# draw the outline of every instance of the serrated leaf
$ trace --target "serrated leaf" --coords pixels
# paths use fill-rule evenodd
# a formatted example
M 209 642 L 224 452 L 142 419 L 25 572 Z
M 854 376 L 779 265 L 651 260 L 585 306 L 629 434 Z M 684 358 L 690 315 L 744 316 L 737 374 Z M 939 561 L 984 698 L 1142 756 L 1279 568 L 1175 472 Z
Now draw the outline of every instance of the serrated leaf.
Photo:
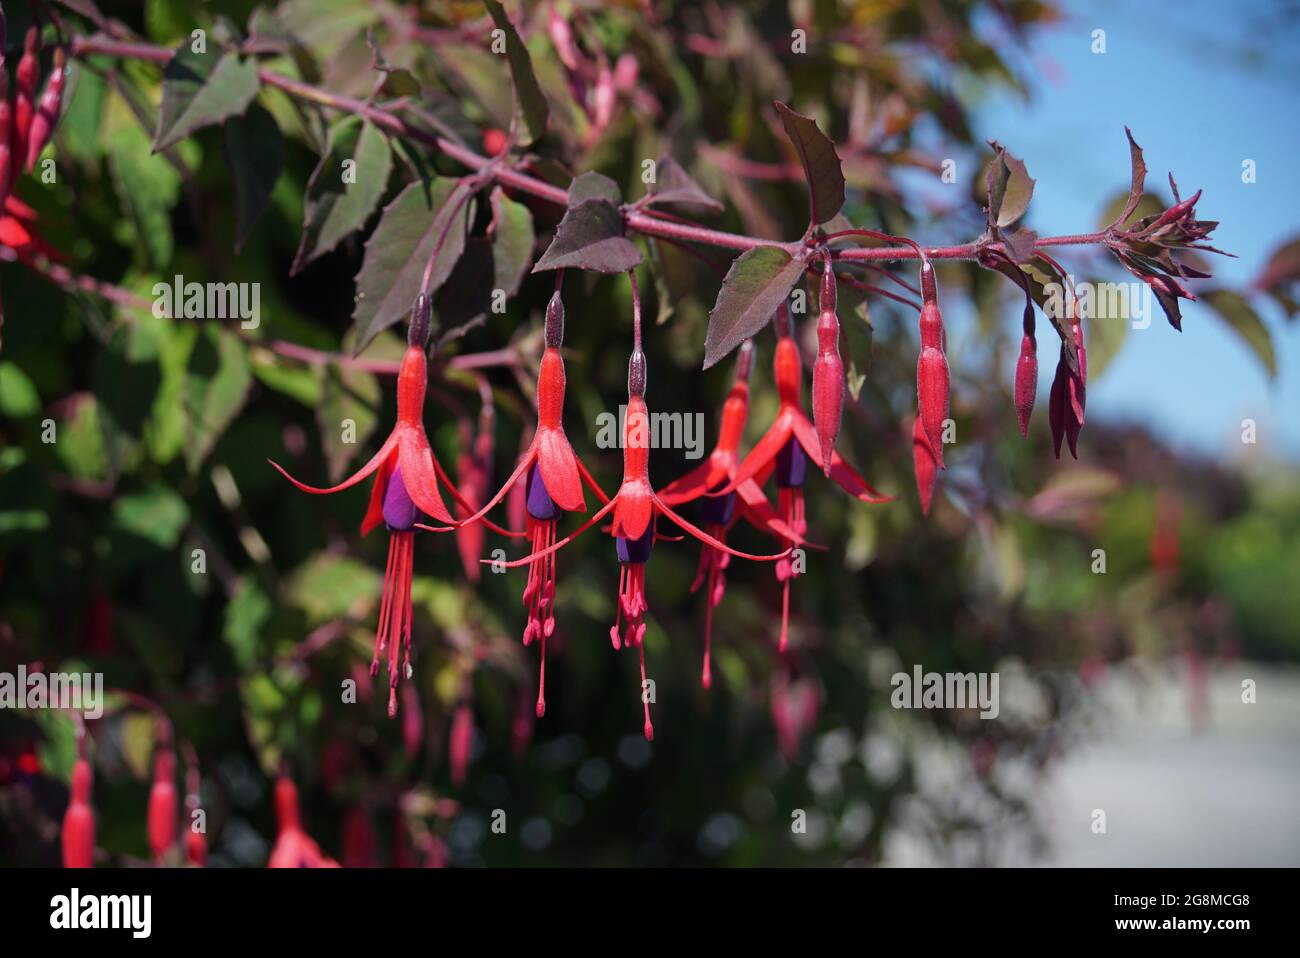
M 706 213 L 721 213 L 724 208 L 723 204 L 706 193 L 673 158 L 665 156 L 659 159 L 655 171 L 655 181 L 652 185 L 650 198 L 646 201 L 645 206 L 666 205 L 694 209 Z
M 778 100 L 774 105 L 780 115 L 786 132 L 800 159 L 809 189 L 811 221 L 814 225 L 824 223 L 838 213 L 845 200 L 845 182 L 840 160 L 831 141 L 819 128 L 812 118 L 797 113 Z
M 1113 221 L 1108 224 L 1108 229 L 1119 225 L 1129 219 L 1143 197 L 1145 177 L 1147 170 L 1144 160 L 1142 151 L 1133 138 L 1130 130 L 1126 125 L 1125 132 L 1129 144 L 1131 164 L 1131 182 L 1129 194 L 1121 213 Z
M 637 266 L 641 260 L 640 252 L 624 235 L 623 217 L 620 211 L 605 199 L 590 199 L 568 209 L 557 229 L 555 239 L 533 269 L 533 273 L 560 268 L 588 269 L 606 273 L 624 272 Z
M 353 316 L 359 354 L 378 333 L 407 316 L 421 287 L 424 271 L 437 246 L 438 253 L 428 289 L 435 293 L 450 274 L 464 249 L 470 202 L 475 188 L 466 180 L 437 179 L 426 185 L 418 182 L 408 185 L 384 210 L 378 225 L 366 244 L 364 260 L 356 279 L 356 301 Z
M 547 103 L 536 78 L 528 50 L 501 6 L 496 0 L 483 0 L 485 7 L 498 29 L 503 31 L 515 96 L 515 114 L 516 130 L 520 142 L 526 146 L 541 138 L 545 133 L 548 111 Z
M 277 124 L 268 111 L 254 103 L 243 117 L 231 117 L 224 125 L 224 139 L 225 151 L 235 188 L 236 250 L 241 249 L 251 233 L 253 225 L 266 208 L 283 166 L 283 137 Z
M 195 53 L 188 39 L 168 63 L 163 72 L 163 94 L 158 125 L 152 146 L 155 152 L 168 148 L 204 126 L 218 124 L 245 111 L 252 102 L 260 87 L 256 61 L 208 47 L 203 53 Z
M 364 446 L 377 424 L 377 409 L 381 396 L 379 384 L 374 374 L 332 363 L 324 369 L 320 401 L 316 408 L 322 445 L 331 482 L 336 482 L 341 479 L 348 464 Z
M 378 206 L 385 190 L 392 170 L 392 151 L 386 136 L 372 124 L 349 118 L 331 129 L 327 148 L 308 181 L 304 206 L 304 221 L 301 239 L 290 273 L 295 274 L 315 259 L 331 251 L 345 238 L 363 227 Z
M 1240 293 L 1227 289 L 1219 289 L 1199 294 L 1199 298 L 1211 306 L 1233 332 L 1237 334 L 1264 367 L 1270 380 L 1275 378 L 1277 373 L 1275 353 L 1270 333 L 1251 304 Z
M 591 171 L 582 174 L 572 180 L 568 190 L 568 206 L 572 208 L 590 199 L 602 199 L 615 206 L 622 204 L 622 193 L 617 183 L 608 177 L 597 172 Z
M 757 333 L 767 324 L 805 271 L 806 263 L 804 256 L 794 257 L 784 249 L 772 246 L 763 246 L 749 250 L 734 261 L 725 278 L 710 316 L 705 345 L 704 369 L 710 368 L 743 342 Z
M 185 448 L 185 460 L 190 471 L 195 472 L 243 406 L 252 384 L 252 375 L 245 345 L 235 334 L 213 323 L 206 323 L 195 344 L 188 363 L 185 391 L 185 403 L 189 424 L 189 439 Z

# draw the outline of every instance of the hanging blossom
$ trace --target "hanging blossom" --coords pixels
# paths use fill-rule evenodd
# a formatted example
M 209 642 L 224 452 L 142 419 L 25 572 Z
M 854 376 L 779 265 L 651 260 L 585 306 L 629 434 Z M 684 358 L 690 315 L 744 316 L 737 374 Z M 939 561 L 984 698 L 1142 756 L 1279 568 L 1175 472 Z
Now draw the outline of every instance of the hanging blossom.
M 52 136 L 61 110 L 66 77 L 64 49 L 56 48 L 53 57 L 53 68 L 43 93 L 37 100 L 40 82 L 40 29 L 34 25 L 27 30 L 23 51 L 14 74 L 15 80 L 12 99 L 9 88 L 9 75 L 0 52 L 0 246 L 10 248 L 20 261 L 26 262 L 39 255 L 52 259 L 62 258 L 35 232 L 36 212 L 12 194 L 19 173 L 24 169 L 31 170 Z
M 556 530 L 561 511 L 587 511 L 582 488 L 584 482 L 603 504 L 610 500 L 574 453 L 562 423 L 566 383 L 565 367 L 560 350 L 564 334 L 564 308 L 558 288 L 547 305 L 544 329 L 545 347 L 540 364 L 537 387 L 537 427 L 530 443 L 501 489 L 465 522 L 475 522 L 504 500 L 523 478 L 526 501 L 526 532 L 536 558 L 529 563 L 528 581 L 522 596 L 528 619 L 522 639 L 524 646 L 540 641 L 538 694 L 535 713 L 539 719 L 545 714 L 545 683 L 546 641 L 555 631 L 556 562 L 554 552 L 546 550 L 556 542 Z
M 634 273 L 629 272 L 634 306 L 634 337 L 628 375 L 628 400 L 624 430 L 624 476 L 618 492 L 573 533 L 524 558 L 505 563 L 508 568 L 536 562 L 555 553 L 612 512 L 611 533 L 620 567 L 619 592 L 614 623 L 609 633 L 614 650 L 637 648 L 639 657 L 644 718 L 643 732 L 647 740 L 653 739 L 643 641 L 646 630 L 645 616 L 649 609 L 645 595 L 646 565 L 654 545 L 656 521 L 661 515 L 709 547 L 734 556 L 759 561 L 777 561 L 789 555 L 790 548 L 776 555 L 761 556 L 737 551 L 680 516 L 656 494 L 649 480 L 650 418 L 644 397 L 647 377 L 646 358 L 641 345 L 640 301 Z
M 410 655 L 413 617 L 411 599 L 414 529 L 445 533 L 464 523 L 451 518 L 437 486 L 441 480 L 461 508 L 472 513 L 474 508 L 464 499 L 432 452 L 422 421 L 427 382 L 427 348 L 432 324 L 430 297 L 420 294 L 413 309 L 408 336 L 408 345 L 398 374 L 397 423 L 379 451 L 361 469 L 337 485 L 319 489 L 298 481 L 274 461 L 270 463 L 301 491 L 320 495 L 344 491 L 374 474 L 376 478 L 361 529 L 363 536 L 383 522 L 389 530 L 389 548 L 370 675 L 378 676 L 380 658 L 385 655 L 390 688 L 387 711 L 390 718 L 395 717 L 398 707 L 399 655 L 405 654 L 400 669 L 409 678 L 412 673 Z M 417 522 L 422 513 L 444 524 L 436 527 Z M 491 529 L 510 536 L 505 529 L 483 520 Z
M 299 814 L 298 793 L 294 782 L 286 776 L 281 776 L 275 784 L 275 803 L 278 827 L 278 835 L 267 864 L 268 868 L 340 868 L 337 862 L 324 855 L 318 845 L 302 828 Z
M 746 425 L 749 402 L 749 383 L 754 348 L 752 341 L 746 340 L 739 349 L 734 381 L 723 407 L 718 441 L 708 459 L 698 467 L 659 490 L 658 499 L 672 507 L 699 500 L 703 529 L 716 540 L 725 543 L 728 532 L 738 518 L 743 518 L 761 532 L 773 533 L 788 542 L 802 542 L 802 537 L 785 524 L 772 508 L 757 482 L 750 478 L 738 485 L 735 491 L 716 498 L 708 494 L 723 488 L 735 478 L 739 464 L 738 448 Z M 732 555 L 703 542 L 696 575 L 691 586 L 692 594 L 707 584 L 705 596 L 705 643 L 701 678 L 704 689 L 711 688 L 711 632 L 714 608 L 720 604 L 725 594 L 725 573 Z
M 712 495 L 723 496 L 737 490 L 746 481 L 752 479 L 761 486 L 770 476 L 775 479 L 778 491 L 777 513 L 794 535 L 785 537 L 786 553 L 776 564 L 776 576 L 782 587 L 782 617 L 778 650 L 784 651 L 788 644 L 791 581 L 803 571 L 799 562 L 792 561 L 790 554 L 807 530 L 804 487 L 809 459 L 843 490 L 860 501 L 876 504 L 887 502 L 892 498 L 880 494 L 831 447 L 829 459 L 823 453 L 823 437 L 829 434 L 829 428 L 818 430 L 803 410 L 801 397 L 802 369 L 798 346 L 791 334 L 791 322 L 786 304 L 782 303 L 774 318 L 777 342 L 774 360 L 774 376 L 780 405 L 775 419 L 741 464 L 731 482 Z
M 62 823 L 61 834 L 63 866 L 69 868 L 92 868 L 94 863 L 95 833 L 94 815 L 90 803 L 93 778 L 91 765 L 85 757 L 81 756 L 74 762 L 71 778 L 71 792 L 70 801 Z
M 155 864 L 162 865 L 175 842 L 177 815 L 177 795 L 174 781 L 175 769 L 175 756 L 169 743 L 164 743 L 158 750 L 154 758 L 153 772 L 154 776 L 149 795 L 147 810 L 147 825 L 148 841 Z

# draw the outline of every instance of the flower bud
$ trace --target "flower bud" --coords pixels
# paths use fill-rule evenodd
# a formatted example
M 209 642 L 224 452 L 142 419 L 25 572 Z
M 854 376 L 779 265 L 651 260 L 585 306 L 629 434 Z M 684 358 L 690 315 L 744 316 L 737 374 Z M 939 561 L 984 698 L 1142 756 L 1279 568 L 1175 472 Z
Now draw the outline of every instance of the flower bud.
M 1067 392 L 1068 367 L 1065 358 L 1064 349 L 1062 349 L 1049 395 L 1049 423 L 1052 437 L 1054 456 L 1059 460 L 1062 440 L 1065 435 L 1068 403 Z
M 563 344 L 565 323 L 565 311 L 559 290 L 557 288 L 546 307 L 544 326 L 545 345 L 550 348 L 558 348 Z
M 1038 368 L 1036 353 L 1036 342 L 1031 334 L 1023 334 L 1014 379 L 1014 403 L 1022 436 L 1026 438 L 1029 423 L 1036 397 Z
M 820 443 L 823 469 L 826 476 L 830 475 L 834 446 L 841 428 L 845 388 L 844 366 L 839 351 L 839 325 L 835 312 L 823 310 L 820 316 L 817 329 L 819 352 L 813 367 L 812 405 L 814 422 Z
M 27 32 L 23 52 L 15 73 L 16 86 L 11 133 L 9 142 L 11 153 L 11 176 L 17 173 L 26 159 L 29 136 L 34 118 L 36 94 L 39 78 L 39 56 L 38 52 L 39 30 L 33 25 Z
M 629 398 L 644 396 L 646 387 L 646 356 L 640 348 L 636 348 L 631 355 L 629 360 L 628 383 L 628 390 Z
M 89 762 L 83 758 L 78 758 L 74 764 L 72 773 L 70 801 L 63 820 L 61 832 L 63 865 L 69 868 L 86 868 L 93 867 L 95 840 L 94 816 L 90 806 L 90 797 L 92 781 L 92 772 Z
M 913 452 L 914 470 L 923 513 L 928 516 L 930 508 L 937 476 L 937 462 L 923 428 L 920 416 L 914 418 L 913 435 Z
M 449 752 L 451 778 L 453 785 L 460 786 L 465 780 L 474 736 L 473 715 L 470 705 L 462 705 L 457 708 L 454 716 L 450 735 Z
M 56 48 L 53 61 L 54 69 L 50 76 L 45 90 L 42 96 L 30 131 L 26 159 L 26 167 L 29 171 L 34 168 L 37 160 L 52 136 L 61 112 L 66 72 L 63 48 Z
M 177 811 L 177 794 L 173 779 L 175 759 L 169 750 L 159 750 L 154 762 L 154 779 L 148 802 L 147 827 L 149 844 L 155 859 L 161 858 L 175 842 Z
M 949 417 L 949 369 L 943 352 L 937 346 L 927 346 L 922 349 L 917 368 L 917 380 L 919 417 L 937 463 L 942 469 L 942 435 L 944 423 Z

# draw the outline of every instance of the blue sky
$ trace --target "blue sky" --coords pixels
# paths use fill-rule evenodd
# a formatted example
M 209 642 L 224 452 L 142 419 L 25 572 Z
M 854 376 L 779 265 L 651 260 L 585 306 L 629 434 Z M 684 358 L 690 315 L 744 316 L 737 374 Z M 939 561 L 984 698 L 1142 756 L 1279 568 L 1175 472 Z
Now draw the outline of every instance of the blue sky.
M 1167 172 L 1172 169 L 1184 197 L 1201 188 L 1200 217 L 1222 221 L 1212 242 L 1240 259 L 1214 258 L 1215 277 L 1234 285 L 1249 281 L 1278 244 L 1300 234 L 1300 194 L 1295 163 L 1300 155 L 1300 130 L 1295 99 L 1300 83 L 1300 9 L 1288 17 L 1278 2 L 1160 2 L 1117 0 L 1088 3 L 1065 0 L 1068 20 L 1040 34 L 1027 67 L 1038 78 L 1029 104 L 1014 96 L 1000 96 L 976 105 L 977 128 L 1023 158 L 1037 183 L 1028 223 L 1045 234 L 1093 230 L 1103 202 L 1127 185 L 1129 162 L 1123 127 L 1127 123 L 1145 152 L 1149 186 L 1168 196 Z M 1255 301 L 1274 338 L 1279 374 L 1271 384 L 1259 362 L 1205 305 L 1185 304 L 1182 335 L 1170 328 L 1159 311 L 1147 330 L 1130 330 L 1122 353 L 1088 393 L 1090 417 L 1142 420 L 1181 449 L 1234 458 L 1241 456 L 1240 423 L 1247 416 L 1259 422 L 1259 451 L 1295 462 L 1300 456 L 1300 319 L 1288 326 L 1283 313 L 1262 299 Z M 1241 182 L 1242 160 L 1256 161 L 1257 183 Z M 1092 53 L 1092 30 L 1105 30 L 1106 53 Z

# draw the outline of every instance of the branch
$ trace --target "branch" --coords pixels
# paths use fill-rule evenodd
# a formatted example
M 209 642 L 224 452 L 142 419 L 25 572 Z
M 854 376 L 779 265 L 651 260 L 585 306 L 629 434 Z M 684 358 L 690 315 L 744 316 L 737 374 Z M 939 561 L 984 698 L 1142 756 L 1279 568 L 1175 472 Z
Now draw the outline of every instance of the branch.
M 360 116 L 390 133 L 430 146 L 470 169 L 483 172 L 498 184 L 558 205 L 567 206 L 568 190 L 541 181 L 507 164 L 482 155 L 457 142 L 411 125 L 389 109 L 323 89 L 262 67 L 258 72 L 261 82 L 296 98 L 344 113 Z M 632 209 L 622 210 L 626 228 L 646 236 L 709 245 L 742 252 L 758 247 L 777 246 L 794 253 L 803 241 L 781 244 L 759 237 L 711 229 L 693 224 L 669 221 Z M 71 52 L 76 58 L 94 54 L 146 60 L 164 64 L 174 56 L 172 48 L 144 43 L 128 42 L 102 35 L 72 38 Z M 852 262 L 913 260 L 920 257 L 918 250 L 904 246 L 838 249 L 830 253 L 834 259 Z M 976 260 L 983 249 L 1004 252 L 1003 243 L 972 242 L 968 244 L 929 248 L 923 252 L 931 259 Z M 1035 248 L 1074 245 L 1093 245 L 1105 242 L 1105 231 L 1040 238 Z

